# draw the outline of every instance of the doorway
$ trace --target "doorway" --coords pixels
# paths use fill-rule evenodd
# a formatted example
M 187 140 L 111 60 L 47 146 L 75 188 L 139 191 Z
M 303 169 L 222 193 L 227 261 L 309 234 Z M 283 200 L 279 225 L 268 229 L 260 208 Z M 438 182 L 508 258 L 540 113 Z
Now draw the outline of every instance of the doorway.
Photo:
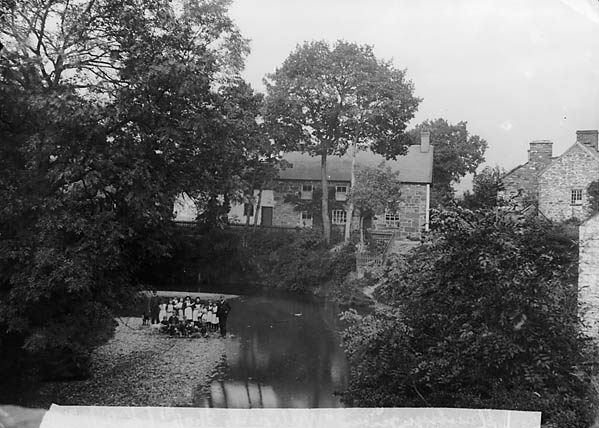
M 272 226 L 273 220 L 273 207 L 262 207 L 261 210 L 261 225 L 264 226 Z

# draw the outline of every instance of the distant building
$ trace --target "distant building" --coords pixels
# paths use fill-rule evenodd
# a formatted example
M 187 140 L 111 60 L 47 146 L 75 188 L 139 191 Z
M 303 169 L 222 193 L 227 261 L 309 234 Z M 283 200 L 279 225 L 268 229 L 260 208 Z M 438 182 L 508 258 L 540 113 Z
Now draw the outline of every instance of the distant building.
M 308 207 L 311 200 L 318 204 L 317 195 L 321 187 L 321 176 L 320 157 L 314 157 L 297 152 L 284 154 L 284 159 L 293 166 L 280 171 L 278 178 L 271 183 L 262 192 L 256 191 L 254 197 L 255 204 L 233 204 L 229 214 L 230 221 L 245 224 L 249 218 L 250 224 L 254 224 L 255 216 L 257 225 L 265 226 L 305 227 L 318 226 L 323 220 L 311 210 L 298 210 L 298 200 Z M 419 240 L 422 230 L 428 226 L 430 199 L 430 186 L 432 182 L 433 152 L 428 132 L 422 132 L 421 144 L 410 146 L 406 154 L 394 160 L 386 160 L 383 156 L 367 151 L 358 152 L 356 159 L 356 167 L 378 167 L 382 162 L 393 171 L 399 171 L 399 178 L 402 182 L 402 202 L 398 211 L 379 213 L 372 219 L 365 221 L 365 228 L 390 231 L 396 234 L 398 239 Z M 347 196 L 350 189 L 351 177 L 351 156 L 347 154 L 343 156 L 329 156 L 327 160 L 327 171 L 329 182 L 329 192 L 334 200 L 330 215 L 333 230 L 342 231 L 347 221 Z M 351 222 L 354 229 L 359 228 L 358 217 Z M 179 208 L 181 212 L 189 213 L 188 209 Z
M 528 162 L 513 169 L 506 174 L 502 179 L 504 189 L 501 196 L 510 198 L 518 203 L 520 209 L 527 209 L 531 204 L 535 204 L 538 199 L 538 178 L 541 171 L 551 163 L 552 159 L 552 150 L 553 142 L 546 140 L 537 140 L 531 142 L 528 152 Z
M 562 221 L 572 218 L 583 220 L 591 215 L 587 189 L 590 183 L 599 179 L 599 143 L 598 138 L 599 130 L 585 130 L 576 132 L 576 142 L 559 157 L 552 157 L 552 141 L 534 141 L 530 143 L 529 156 L 529 161 L 507 173 L 503 178 L 504 190 L 502 196 L 514 198 L 521 209 L 530 208 L 533 204 L 539 213 L 554 221 Z
M 432 182 L 433 146 L 430 146 L 430 135 L 426 131 L 422 136 L 420 145 L 410 146 L 406 154 L 394 160 L 388 160 L 369 151 L 359 151 L 356 156 L 356 167 L 378 167 L 382 162 L 394 172 L 398 171 L 401 185 L 402 202 L 398 211 L 378 213 L 374 218 L 365 220 L 365 228 L 393 230 L 397 233 L 399 239 L 419 239 L 422 230 L 427 226 L 430 201 L 430 186 Z M 275 207 L 273 218 L 273 225 L 290 226 L 310 226 L 322 223 L 321 219 L 309 212 L 298 212 L 295 203 L 289 202 L 290 196 L 294 194 L 305 200 L 312 199 L 315 191 L 321 187 L 321 174 L 320 157 L 312 157 L 306 154 L 295 152 L 284 155 L 284 159 L 294 166 L 281 171 L 278 180 L 273 183 Z M 329 180 L 329 192 L 333 191 L 335 200 L 341 203 L 331 210 L 330 216 L 333 228 L 343 229 L 347 220 L 347 195 L 350 189 L 351 175 L 351 155 L 347 154 L 343 156 L 330 156 L 327 160 L 327 172 Z M 356 216 L 352 223 L 353 228 L 359 229 L 359 220 Z

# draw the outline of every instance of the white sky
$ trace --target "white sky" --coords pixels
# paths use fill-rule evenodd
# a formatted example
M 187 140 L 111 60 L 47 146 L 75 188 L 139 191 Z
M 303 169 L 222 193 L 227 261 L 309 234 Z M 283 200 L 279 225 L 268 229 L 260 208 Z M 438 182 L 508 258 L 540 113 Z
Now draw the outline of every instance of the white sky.
M 452 122 L 467 121 L 469 130 L 488 141 L 487 164 L 511 168 L 527 160 L 528 143 L 539 138 L 554 141 L 554 155 L 560 154 L 574 142 L 576 129 L 599 129 L 599 0 L 274 0 L 234 0 L 229 13 L 246 37 L 251 39 L 251 50 L 244 76 L 256 90 L 263 91 L 262 77 L 276 69 L 296 46 L 306 40 L 344 40 L 373 45 L 377 57 L 393 60 L 396 67 L 408 69 L 408 77 L 415 83 L 415 94 L 423 99 L 412 125 L 427 119 L 442 117 Z

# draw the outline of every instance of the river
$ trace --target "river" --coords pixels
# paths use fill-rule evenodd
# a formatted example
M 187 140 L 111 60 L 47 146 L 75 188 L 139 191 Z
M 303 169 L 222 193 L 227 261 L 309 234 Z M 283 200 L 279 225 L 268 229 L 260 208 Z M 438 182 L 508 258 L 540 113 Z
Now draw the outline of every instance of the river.
M 343 391 L 347 384 L 348 374 L 347 362 L 341 346 L 339 312 L 338 305 L 305 301 L 295 298 L 255 296 L 243 296 L 231 301 L 232 307 L 228 322 L 229 337 L 226 344 L 226 356 L 220 371 L 212 380 L 207 391 L 197 397 L 194 405 L 204 407 L 247 408 L 323 408 L 342 407 L 341 401 L 335 393 Z

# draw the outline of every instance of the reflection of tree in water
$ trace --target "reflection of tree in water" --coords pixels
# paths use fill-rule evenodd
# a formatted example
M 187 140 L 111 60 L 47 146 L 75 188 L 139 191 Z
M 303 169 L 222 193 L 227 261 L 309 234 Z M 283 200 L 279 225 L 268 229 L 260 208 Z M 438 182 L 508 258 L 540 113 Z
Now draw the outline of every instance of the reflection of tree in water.
M 221 381 L 226 376 L 227 366 L 227 359 L 226 355 L 223 355 L 217 365 L 209 376 L 208 385 L 202 384 L 200 385 L 192 391 L 192 406 L 197 407 L 213 407 L 211 397 L 211 386 L 213 383 Z
M 225 378 L 211 384 L 212 406 L 219 407 L 331 407 L 338 405 L 332 393 L 343 389 L 346 381 L 346 362 L 336 334 L 338 320 L 336 307 L 323 308 L 318 304 L 291 300 L 256 297 L 237 302 L 230 316 L 230 330 L 237 336 L 227 344 L 227 370 Z

